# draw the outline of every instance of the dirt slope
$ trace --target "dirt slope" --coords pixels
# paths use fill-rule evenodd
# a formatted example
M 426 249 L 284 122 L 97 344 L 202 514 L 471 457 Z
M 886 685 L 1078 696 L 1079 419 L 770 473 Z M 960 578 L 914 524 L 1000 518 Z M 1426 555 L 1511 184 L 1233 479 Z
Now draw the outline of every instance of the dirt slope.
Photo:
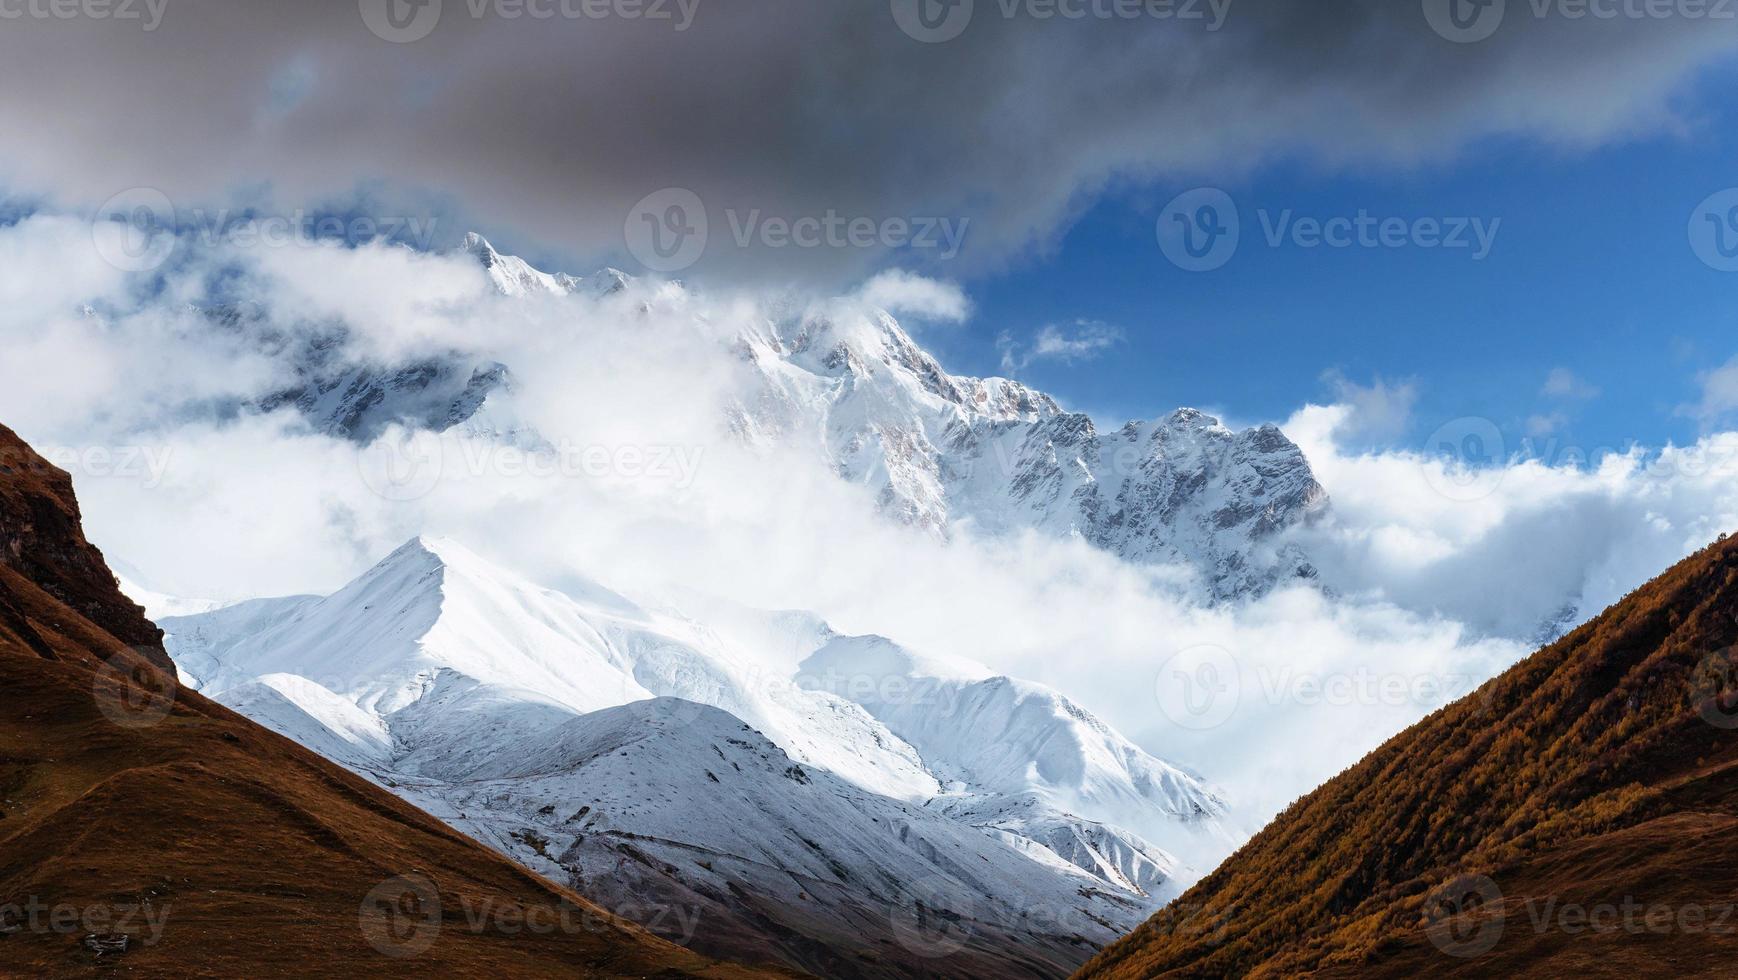
M 1738 641 L 1738 544 L 1737 540 L 1715 544 L 1639 590 L 1589 624 L 1396 737 L 1297 803 L 1171 908 L 1089 963 L 1081 978 L 1185 976 L 1732 976 L 1738 954 L 1738 677 L 1732 645 Z

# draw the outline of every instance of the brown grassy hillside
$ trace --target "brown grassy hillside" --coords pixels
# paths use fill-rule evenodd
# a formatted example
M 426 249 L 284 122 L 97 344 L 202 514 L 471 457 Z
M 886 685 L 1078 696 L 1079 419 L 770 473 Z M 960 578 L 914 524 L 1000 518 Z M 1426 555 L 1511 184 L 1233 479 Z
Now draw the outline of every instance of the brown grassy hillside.
M 1163 976 L 1655 976 L 1734 975 L 1738 941 L 1738 702 L 1732 646 L 1738 639 L 1738 540 L 1723 541 L 1688 559 L 1588 624 L 1398 736 L 1282 813 L 1263 832 L 1166 911 L 1086 965 L 1081 978 L 1149 978 Z
M 751 977 L 755 971 L 718 965 L 610 918 L 593 906 L 462 836 L 386 792 L 195 694 L 174 688 L 155 628 L 118 591 L 100 556 L 83 538 L 69 480 L 27 451 L 12 432 L 0 426 L 0 976 L 272 977 L 333 976 L 593 977 Z

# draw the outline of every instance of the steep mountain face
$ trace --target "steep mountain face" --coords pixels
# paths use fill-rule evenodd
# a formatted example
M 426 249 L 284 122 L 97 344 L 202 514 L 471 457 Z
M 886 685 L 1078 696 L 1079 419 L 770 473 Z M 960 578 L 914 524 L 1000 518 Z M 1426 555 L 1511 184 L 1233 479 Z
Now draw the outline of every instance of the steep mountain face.
M 1040 841 L 1057 832 L 1103 840 L 1103 827 L 1059 828 L 1056 814 L 1079 814 L 1102 823 L 1128 828 L 1186 863 L 1167 872 L 1166 878 L 1193 877 L 1191 867 L 1208 869 L 1246 837 L 1232 824 L 1228 805 L 1200 776 L 1151 756 L 1095 716 L 1053 689 L 991 673 L 979 664 L 922 657 L 882 637 L 834 636 L 802 663 L 802 683 L 856 701 L 897 736 L 911 743 L 943 782 L 965 798 L 936 802 L 971 822 L 1016 834 L 1018 826 L 1036 826 Z M 1073 841 L 1064 851 L 1093 850 L 1092 861 L 1119 863 L 1114 856 L 1131 850 L 1116 842 L 1104 851 Z
M 143 610 L 119 592 L 114 574 L 109 570 L 100 551 L 86 540 L 70 476 L 39 456 L 9 429 L 0 425 L 0 564 L 144 657 L 157 668 L 173 674 L 174 667 L 162 649 L 162 632 L 143 617 Z M 53 658 L 52 647 L 28 626 L 21 611 L 0 605 L 0 622 L 9 626 L 20 641 L 42 656 Z
M 822 769 L 803 766 L 752 728 L 718 709 L 673 699 L 655 699 L 577 717 L 518 753 L 496 755 L 457 783 L 409 782 L 406 794 L 459 827 L 553 876 L 569 875 L 576 888 L 611 906 L 669 910 L 645 923 L 656 932 L 723 956 L 764 956 L 768 948 L 786 963 L 827 978 L 1064 976 L 1116 934 L 1117 924 L 1150 911 L 1154 903 L 1044 852 L 1013 849 L 991 835 L 922 808 L 864 791 Z
M 6 558 L 0 565 L 0 894 L 0 975 L 80 978 L 109 972 L 158 977 L 369 975 L 746 977 L 766 974 L 716 964 L 642 932 L 455 832 L 386 792 L 189 690 L 158 668 L 157 630 L 125 599 L 80 530 L 69 480 L 0 427 L 0 537 Z M 535 909 L 570 924 L 527 942 L 504 913 Z
M 1088 964 L 1082 978 L 1230 975 L 1419 976 L 1451 971 L 1488 976 L 1727 976 L 1738 942 L 1730 882 L 1738 864 L 1731 838 L 1738 825 L 1738 541 L 1723 541 L 1697 554 L 1574 632 L 1410 729 L 1293 806 L 1175 905 Z
M 1316 577 L 1303 552 L 1283 541 L 1280 532 L 1313 519 L 1326 505 L 1326 496 L 1298 447 L 1271 425 L 1235 434 L 1210 416 L 1185 408 L 1162 420 L 1129 423 L 1112 434 L 1100 434 L 1088 415 L 1066 412 L 1051 398 L 1011 380 L 952 377 L 884 312 L 868 322 L 841 323 L 820 315 L 768 326 L 741 339 L 743 354 L 759 370 L 764 389 L 737 406 L 732 424 L 748 439 L 769 441 L 819 439 L 819 448 L 845 478 L 878 488 L 883 509 L 898 519 L 942 531 L 965 522 L 990 534 L 1026 528 L 1079 538 L 1134 562 L 1178 564 L 1196 571 L 1213 597 L 1224 599 L 1259 593 L 1286 579 Z
M 393 424 L 441 432 L 467 421 L 477 414 L 491 393 L 506 388 L 509 377 L 505 366 L 495 362 L 473 363 L 456 355 L 449 358 L 428 358 L 390 367 L 349 364 L 332 355 L 335 343 L 327 341 L 313 345 L 293 363 L 300 382 L 259 401 L 259 410 L 268 412 L 290 405 L 307 418 L 318 432 L 366 443 L 376 439 Z
M 413 540 L 333 597 L 261 600 L 198 616 L 165 620 L 170 648 L 190 685 L 376 780 L 475 837 L 598 898 L 704 916 L 700 932 L 670 931 L 685 918 L 651 915 L 644 924 L 714 955 L 764 955 L 827 976 L 952 976 L 1061 975 L 1177 893 L 1189 868 L 1137 834 L 1073 812 L 1007 774 L 995 785 L 943 787 L 930 760 L 859 703 L 792 677 L 691 620 L 642 608 L 598 585 L 553 592 L 520 579 L 448 541 Z M 768 616 L 764 633 L 785 635 L 793 649 L 834 638 L 822 623 L 789 614 Z M 912 939 L 903 917 L 935 914 L 964 938 L 940 953 Z M 1028 745 L 1059 741 L 1037 715 L 1004 719 L 1004 734 Z M 1192 777 L 1141 754 L 1144 764 L 1188 780 L 1202 799 L 1217 800 Z M 1151 802 L 1144 818 L 1156 826 L 1181 822 Z M 1105 727 L 1093 747 L 1128 744 Z

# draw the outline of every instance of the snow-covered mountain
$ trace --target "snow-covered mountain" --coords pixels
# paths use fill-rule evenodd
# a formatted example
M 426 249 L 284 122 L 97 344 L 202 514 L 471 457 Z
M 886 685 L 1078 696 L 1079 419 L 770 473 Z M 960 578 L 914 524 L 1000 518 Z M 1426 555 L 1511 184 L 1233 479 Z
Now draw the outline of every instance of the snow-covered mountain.
M 938 788 L 913 751 L 854 703 L 768 675 L 694 622 L 645 610 L 599 586 L 581 594 L 543 589 L 478 557 L 455 542 L 416 538 L 331 597 L 258 600 L 199 616 L 163 621 L 175 638 L 175 658 L 187 681 L 202 691 L 219 693 L 278 674 L 300 675 L 390 725 L 396 750 L 391 761 L 400 771 L 460 775 L 477 733 L 455 729 L 453 718 L 482 719 L 490 737 L 531 736 L 547 729 L 549 721 L 662 695 L 715 705 L 757 726 L 804 762 L 830 769 L 876 792 L 908 799 L 928 799 Z
M 1208 597 L 1226 599 L 1258 594 L 1286 580 L 1315 578 L 1314 566 L 1284 532 L 1318 518 L 1328 502 L 1301 450 L 1271 424 L 1238 432 L 1191 408 L 1101 433 L 1089 415 L 1064 410 L 1053 398 L 1010 379 L 952 376 L 887 313 L 869 315 L 828 307 L 771 318 L 733 337 L 733 348 L 748 366 L 748 388 L 719 409 L 721 426 L 753 445 L 795 445 L 815 452 L 844 478 L 873 488 L 886 515 L 945 535 L 964 526 L 989 535 L 1027 529 L 1079 539 L 1134 562 L 1171 564 L 1194 573 Z M 457 354 L 392 365 L 355 365 L 342 361 L 342 330 L 337 329 L 307 350 L 289 352 L 299 380 L 258 407 L 296 406 L 321 431 L 369 442 L 392 422 L 440 431 L 468 423 L 489 401 L 511 399 L 512 365 Z M 576 295 L 596 301 L 627 291 L 633 280 L 613 268 L 585 278 L 543 272 L 472 234 L 455 253 L 477 262 L 498 294 L 525 300 Z
M 519 257 L 501 254 L 482 235 L 467 233 L 458 250 L 474 258 L 485 271 L 493 287 L 503 295 L 509 296 L 582 294 L 597 297 L 621 291 L 631 280 L 627 274 L 609 267 L 589 277 L 581 278 L 566 274 L 541 272 Z
M 970 925 L 958 974 L 1062 973 L 1141 919 L 1203 871 L 1087 808 L 1138 796 L 1082 792 L 1083 786 L 1168 784 L 1137 817 L 1188 842 L 1195 823 L 1222 819 L 1223 804 L 1199 779 L 1138 752 L 1100 759 L 1107 749 L 1134 748 L 1082 711 L 1073 730 L 1042 710 L 991 708 L 955 713 L 918 732 L 937 748 L 934 759 L 873 714 L 876 708 L 790 675 L 791 658 L 858 669 L 882 640 L 837 637 L 810 616 L 769 614 L 767 633 L 787 635 L 789 648 L 762 659 L 711 629 L 674 613 L 651 611 L 595 584 L 555 593 L 500 569 L 452 542 L 415 539 L 333 596 L 257 600 L 199 615 L 163 621 L 172 655 L 189 685 L 391 788 L 465 831 L 549 874 L 569 877 L 596 898 L 705 911 L 708 932 L 695 945 L 722 954 L 763 946 L 791 964 L 839 976 L 909 974 L 915 925 L 900 918 L 921 908 Z M 1061 761 L 1066 739 L 1093 755 L 1089 778 L 1070 781 L 1040 765 L 1026 782 L 1009 770 L 981 779 L 960 746 L 999 709 L 1001 738 Z M 1077 711 L 1063 699 L 1026 684 L 1018 688 L 1050 707 Z M 855 951 L 851 962 L 824 959 L 840 948 Z
M 713 707 L 659 698 L 579 716 L 522 752 L 501 754 L 460 783 L 408 783 L 400 790 L 422 807 L 549 875 L 564 878 L 605 907 L 673 909 L 651 925 L 672 939 L 697 926 L 697 948 L 753 959 L 769 945 L 782 960 L 822 976 L 1061 976 L 1073 971 L 1087 954 L 1156 906 L 1152 899 L 1060 860 L 1045 848 L 1015 846 L 950 817 L 866 791 L 823 770 L 802 765 L 748 725 Z M 1168 898 L 1174 886 L 1157 878 L 1147 881 Z
M 1129 829 L 1165 849 L 1210 867 L 1248 837 L 1232 821 L 1229 805 L 1199 775 L 1153 757 L 1064 695 L 1041 685 L 992 674 L 987 668 L 964 660 L 922 657 L 882 637 L 831 637 L 801 666 L 802 685 L 852 699 L 916 749 L 942 782 L 977 801 L 948 801 L 949 810 L 975 822 L 1050 820 L 1043 810 L 1078 815 Z M 1022 800 L 1018 809 L 1006 806 L 1009 799 Z
M 772 322 L 742 338 L 741 351 L 760 373 L 762 388 L 735 407 L 732 424 L 748 439 L 758 441 L 812 440 L 843 477 L 877 488 L 882 509 L 902 520 L 942 531 L 964 522 L 990 534 L 1028 528 L 1079 538 L 1134 562 L 1178 564 L 1195 571 L 1216 599 L 1261 593 L 1284 579 L 1316 576 L 1306 556 L 1279 533 L 1315 518 L 1327 501 L 1300 449 L 1271 424 L 1237 433 L 1197 410 L 1183 409 L 1162 420 L 1133 422 L 1102 435 L 1088 415 L 1064 411 L 1053 398 L 1009 379 L 951 376 L 886 313 L 843 321 L 812 311 L 787 322 Z

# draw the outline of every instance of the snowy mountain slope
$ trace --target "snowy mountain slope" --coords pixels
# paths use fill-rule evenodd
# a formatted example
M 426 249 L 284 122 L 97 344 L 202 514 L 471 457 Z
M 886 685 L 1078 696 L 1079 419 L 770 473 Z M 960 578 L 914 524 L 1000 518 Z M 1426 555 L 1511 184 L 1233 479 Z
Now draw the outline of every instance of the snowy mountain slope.
M 1189 864 L 1180 873 L 1204 873 L 1247 838 L 1233 822 L 1227 802 L 1197 775 L 1155 758 L 1060 693 L 1040 685 L 992 674 L 980 665 L 922 657 L 882 637 L 834 637 L 803 663 L 802 683 L 856 700 L 899 737 L 914 745 L 941 780 L 970 794 L 986 794 L 1001 798 L 1032 796 L 1060 813 L 1127 828 Z
M 330 759 L 352 768 L 369 769 L 388 766 L 393 750 L 390 732 L 380 719 L 312 681 L 293 674 L 272 674 L 224 691 L 224 705 Z
M 447 541 L 417 538 L 332 596 L 258 600 L 199 616 L 166 620 L 167 644 L 189 685 L 418 802 L 462 829 L 545 871 L 557 860 L 593 890 L 619 888 L 623 898 L 697 901 L 754 943 L 776 935 L 789 962 L 811 963 L 844 922 L 861 935 L 884 935 L 899 889 L 936 888 L 946 895 L 994 897 L 981 928 L 991 960 L 1018 946 L 1059 972 L 1092 946 L 1097 930 L 1121 931 L 1177 892 L 1194 872 L 1140 836 L 1064 810 L 1050 786 L 1002 795 L 985 784 L 944 794 L 928 760 L 857 702 L 790 676 L 775 664 L 853 645 L 810 614 L 735 612 L 723 633 L 769 639 L 780 651 L 760 662 L 717 632 L 674 613 L 650 611 L 599 585 L 578 583 L 564 593 L 542 589 Z M 858 644 L 853 669 L 914 670 L 917 659 L 889 643 Z M 580 837 L 561 825 L 582 807 L 608 816 L 612 836 Z M 869 965 L 834 964 L 843 974 L 905 953 L 877 939 L 861 951 Z M 1008 909 L 1055 909 L 1068 929 L 1031 926 Z M 622 875 L 623 845 L 650 861 Z M 940 870 L 931 866 L 951 849 L 971 856 Z M 943 758 L 933 766 L 956 780 L 961 763 Z M 705 853 L 705 875 L 676 857 Z M 714 869 L 746 859 L 723 884 Z M 1054 735 L 1010 735 L 1024 745 Z M 732 756 L 752 744 L 758 762 Z M 719 765 L 690 771 L 710 753 Z M 617 870 L 594 881 L 603 860 Z
M 599 586 L 578 595 L 543 589 L 480 558 L 452 541 L 417 538 L 326 599 L 264 600 L 203 616 L 163 621 L 189 684 L 223 702 L 229 690 L 272 674 L 298 674 L 384 720 L 400 749 L 395 763 L 400 769 L 461 778 L 476 730 L 532 736 L 564 717 L 658 696 L 678 697 L 723 708 L 757 726 L 807 764 L 822 766 L 875 791 L 907 799 L 927 799 L 938 787 L 912 748 L 892 736 L 859 705 L 824 692 L 806 691 L 755 666 L 690 621 L 642 609 Z
M 1133 834 L 1110 825 L 1082 819 L 1057 809 L 1042 793 L 1031 792 L 1010 796 L 961 794 L 938 797 L 927 805 L 930 810 L 993 834 L 1016 846 L 1035 845 L 1102 879 L 1106 879 L 1128 891 L 1167 901 L 1177 895 L 1192 873 L 1173 856 Z
M 1212 596 L 1222 599 L 1259 593 L 1287 579 L 1316 576 L 1303 552 L 1284 541 L 1282 531 L 1312 520 L 1327 504 L 1300 449 L 1271 425 L 1238 433 L 1199 412 L 1185 408 L 1162 420 L 1129 423 L 1113 433 L 1101 435 L 1088 415 L 1066 412 L 1051 398 L 1012 380 L 952 377 L 884 312 L 868 320 L 838 321 L 814 314 L 743 337 L 742 352 L 763 378 L 763 388 L 735 406 L 732 423 L 746 439 L 772 442 L 813 441 L 845 478 L 878 488 L 883 509 L 900 520 L 942 531 L 964 522 L 994 534 L 1029 527 L 1060 536 L 1076 536 L 1134 562 L 1179 564 L 1196 572 Z
M 563 878 L 608 907 L 628 904 L 665 910 L 654 929 L 681 940 L 680 928 L 700 922 L 696 948 L 743 955 L 770 939 L 780 959 L 823 976 L 838 977 L 1063 975 L 1156 902 L 1118 889 L 1047 854 L 1040 858 L 938 813 L 863 791 L 823 771 L 802 766 L 753 729 L 719 710 L 660 698 L 586 715 L 553 732 L 533 752 L 505 754 L 462 784 L 405 786 L 407 798 L 546 874 Z

